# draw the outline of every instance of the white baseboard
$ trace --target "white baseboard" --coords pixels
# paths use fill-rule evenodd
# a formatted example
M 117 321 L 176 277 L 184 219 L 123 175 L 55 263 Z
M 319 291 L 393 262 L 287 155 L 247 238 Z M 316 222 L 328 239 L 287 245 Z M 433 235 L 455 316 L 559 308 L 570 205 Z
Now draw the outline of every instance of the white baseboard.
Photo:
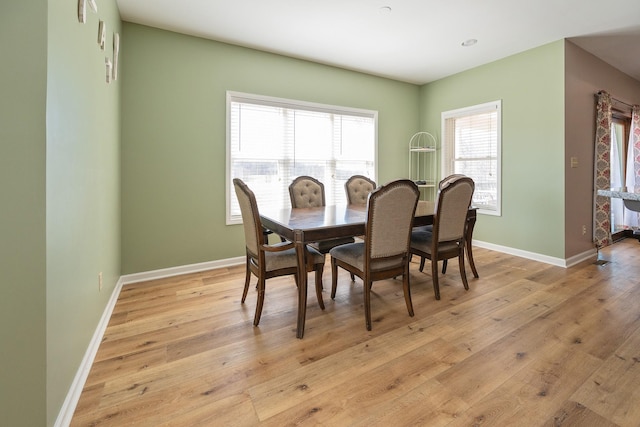
M 124 285 L 133 283 L 170 277 L 179 275 L 199 272 L 213 269 L 234 266 L 244 264 L 246 258 L 244 257 L 239 257 L 186 265 L 167 268 L 132 274 L 121 276 L 121 279 Z
M 567 268 L 589 259 L 597 257 L 597 250 L 594 248 L 590 250 L 566 259 L 553 257 L 536 253 L 513 248 L 480 241 L 472 240 L 473 246 L 484 248 L 524 258 L 562 267 Z
M 113 311 L 123 285 L 121 277 L 116 284 L 96 329 L 83 358 L 54 425 L 56 427 L 68 427 L 71 421 L 86 381 Z

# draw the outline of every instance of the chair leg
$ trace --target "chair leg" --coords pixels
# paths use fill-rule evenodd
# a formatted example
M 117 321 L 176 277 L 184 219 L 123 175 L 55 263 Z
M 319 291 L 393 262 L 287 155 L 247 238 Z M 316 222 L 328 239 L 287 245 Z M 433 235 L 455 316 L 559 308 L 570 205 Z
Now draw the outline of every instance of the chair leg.
M 337 289 L 337 279 L 338 271 L 336 262 L 334 258 L 332 256 L 331 261 L 332 282 L 331 297 L 331 299 L 335 299 L 335 297 Z
M 432 268 L 432 279 L 435 296 L 435 300 L 440 300 L 440 294 L 438 278 L 438 266 L 436 258 L 431 260 Z
M 405 299 L 409 315 L 412 317 L 414 316 L 414 312 L 412 304 L 410 288 L 409 276 L 409 272 L 408 265 L 407 265 L 405 270 L 406 270 L 403 276 L 403 287 Z
M 425 257 L 421 257 L 419 268 L 419 271 L 422 272 L 423 272 L 425 261 Z
M 322 267 L 316 267 L 315 274 L 315 286 L 318 303 L 321 309 L 324 310 L 325 306 L 323 301 L 322 292 L 323 288 L 322 277 L 323 270 Z
M 251 271 L 250 273 L 249 263 L 250 261 L 247 256 L 246 271 L 246 275 L 245 282 L 241 303 L 244 303 L 247 295 L 251 277 Z
M 472 246 L 470 240 L 468 240 L 465 245 L 466 247 L 467 256 L 473 275 L 475 278 L 479 278 L 479 274 L 478 273 L 474 262 L 472 250 Z
M 461 250 L 461 251 L 458 258 L 459 258 L 459 264 L 460 272 L 463 283 L 465 290 L 469 290 L 469 287 L 467 279 L 465 267 L 464 263 L 464 259 L 465 255 L 464 254 L 464 250 Z
M 258 289 L 258 295 L 256 307 L 256 311 L 254 317 L 254 326 L 258 326 L 260 319 L 264 301 L 265 289 L 265 278 L 259 278 Z
M 371 309 L 370 305 L 371 301 L 370 295 L 371 291 L 371 281 L 366 281 L 363 286 L 364 296 L 365 314 L 366 328 L 368 331 L 372 331 L 371 316 Z
M 443 259 L 442 274 L 443 274 L 447 273 L 446 272 L 448 261 L 446 258 L 444 261 Z
M 351 281 L 354 282 L 355 280 L 355 275 L 352 273 L 350 273 Z

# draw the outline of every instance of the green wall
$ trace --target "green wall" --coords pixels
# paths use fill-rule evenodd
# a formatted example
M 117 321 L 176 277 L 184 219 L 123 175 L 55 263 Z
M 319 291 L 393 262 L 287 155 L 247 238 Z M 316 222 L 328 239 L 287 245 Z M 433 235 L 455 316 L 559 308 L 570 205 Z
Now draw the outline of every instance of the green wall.
M 0 281 L 3 287 L 0 302 L 0 424 L 10 426 L 41 426 L 54 424 L 104 309 L 120 275 L 119 103 L 118 84 L 106 85 L 104 58 L 111 54 L 111 37 L 106 51 L 101 51 L 96 43 L 98 18 L 107 22 L 109 35 L 121 25 L 115 3 L 100 3 L 99 15 L 89 12 L 84 26 L 77 21 L 77 3 L 65 0 L 31 1 L 9 0 L 0 4 L 0 45 L 2 54 L 0 116 L 0 199 L 2 203 L 0 226 Z M 104 272 L 104 287 L 101 293 L 98 288 L 97 272 Z
M 98 2 L 98 13 L 87 11 L 85 24 L 79 23 L 76 12 L 77 3 L 66 0 L 49 0 L 47 96 L 46 219 L 47 306 L 47 422 L 53 424 L 120 275 L 120 80 L 106 84 L 105 57 L 113 57 L 113 33 L 122 31 L 116 2 Z M 101 19 L 106 25 L 106 48 L 102 51 L 97 43 L 98 23 Z M 103 290 L 99 289 L 98 273 L 103 275 Z
M 0 68 L 0 213 L 0 403 L 0 424 L 8 426 L 43 426 L 46 419 L 46 347 L 46 298 L 45 182 L 45 109 L 47 61 L 47 2 L 43 0 L 26 1 L 11 0 L 0 2 L 0 52 L 2 56 Z
M 409 138 L 419 127 L 419 86 L 412 85 L 308 62 L 128 23 L 123 23 L 127 49 L 123 51 L 122 138 L 122 273 L 126 274 L 242 256 L 244 248 L 244 238 L 241 226 L 225 226 L 226 90 L 368 109 L 379 111 L 378 144 L 378 181 L 382 183 L 407 174 L 408 160 L 407 147 Z
M 564 41 L 556 42 L 445 78 L 423 86 L 421 90 L 421 129 L 433 133 L 441 140 L 441 112 L 496 100 L 502 99 L 502 216 L 480 215 L 474 233 L 474 239 L 492 244 L 564 259 L 564 82 Z

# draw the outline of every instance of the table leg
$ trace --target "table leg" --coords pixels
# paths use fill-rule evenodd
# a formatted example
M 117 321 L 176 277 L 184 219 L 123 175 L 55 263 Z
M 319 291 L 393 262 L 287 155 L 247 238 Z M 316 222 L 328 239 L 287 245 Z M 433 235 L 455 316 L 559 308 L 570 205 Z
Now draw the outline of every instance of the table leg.
M 303 240 L 303 237 L 301 233 L 296 231 L 294 239 L 297 257 L 298 269 L 298 307 L 297 330 L 296 336 L 300 339 L 303 338 L 305 325 L 307 300 L 307 283 L 306 260 L 306 246 Z
M 473 231 L 475 224 L 476 220 L 476 216 L 474 215 L 468 218 L 466 234 L 466 243 L 465 243 L 468 260 L 472 271 L 475 278 L 480 278 L 476 268 L 473 257 L 472 246 L 472 241 Z

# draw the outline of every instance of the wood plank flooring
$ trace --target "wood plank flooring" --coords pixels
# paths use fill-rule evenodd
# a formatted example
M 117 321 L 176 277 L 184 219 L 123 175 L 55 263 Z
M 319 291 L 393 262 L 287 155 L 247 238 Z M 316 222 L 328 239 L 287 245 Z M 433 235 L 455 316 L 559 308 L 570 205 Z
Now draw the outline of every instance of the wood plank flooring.
M 292 277 L 269 279 L 260 326 L 252 327 L 256 293 L 252 287 L 245 304 L 240 303 L 245 274 L 242 266 L 124 286 L 70 425 L 75 426 L 276 426 L 301 425 L 355 426 L 640 426 L 640 243 L 630 238 L 602 250 L 599 258 L 609 261 L 601 266 L 591 261 L 566 269 L 479 248 L 474 253 L 481 278 L 470 278 L 470 291 L 464 291 L 455 261 L 441 279 L 441 301 L 435 301 L 428 264 L 420 274 L 417 259 L 411 265 L 411 284 L 415 318 L 408 317 L 400 279 L 374 282 L 372 298 L 373 331 L 366 331 L 361 281 L 351 282 L 348 274 L 341 270 L 335 302 L 330 299 L 331 270 L 328 257 L 324 277 L 326 311 L 319 310 L 313 290 L 309 294 L 305 339 L 296 339 L 296 288 Z

